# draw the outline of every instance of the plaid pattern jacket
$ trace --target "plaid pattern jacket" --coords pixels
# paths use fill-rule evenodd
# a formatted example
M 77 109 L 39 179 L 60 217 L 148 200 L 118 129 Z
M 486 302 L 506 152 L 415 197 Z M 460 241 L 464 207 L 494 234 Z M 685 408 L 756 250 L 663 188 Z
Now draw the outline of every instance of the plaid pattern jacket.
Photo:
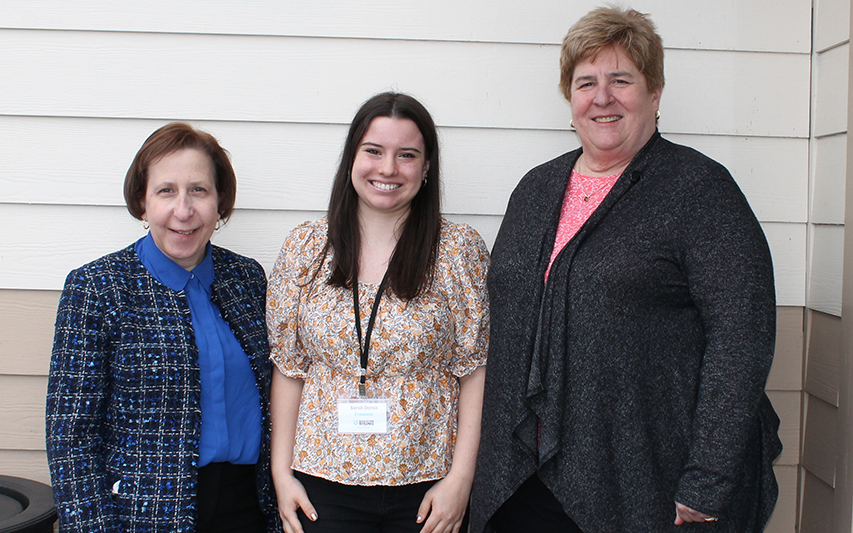
M 71 272 L 67 277 L 58 310 L 48 387 L 46 415 L 46 444 L 61 532 L 103 532 L 194 531 L 200 426 L 200 380 L 197 351 L 186 294 L 168 289 L 147 273 L 132 245 Z M 274 525 L 275 503 L 269 469 L 268 405 L 271 366 L 265 324 L 265 275 L 258 262 L 214 246 L 212 253 L 216 277 L 211 287 L 212 298 L 250 359 L 261 395 L 264 426 L 258 470 L 258 488 L 262 506 Z

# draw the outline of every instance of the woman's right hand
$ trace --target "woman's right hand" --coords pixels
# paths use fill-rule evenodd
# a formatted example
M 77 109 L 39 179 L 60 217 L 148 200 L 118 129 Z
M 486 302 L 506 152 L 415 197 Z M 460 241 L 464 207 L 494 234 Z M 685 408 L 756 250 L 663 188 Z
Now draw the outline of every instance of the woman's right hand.
M 303 384 L 302 380 L 284 376 L 281 372 L 274 371 L 272 380 L 270 412 L 272 424 L 271 439 L 271 472 L 277 496 L 280 517 L 286 533 L 303 533 L 303 529 L 296 512 L 300 509 L 312 521 L 317 521 L 317 513 L 310 501 L 302 484 L 295 477 L 292 468 L 296 428 Z
M 317 514 L 307 495 L 306 491 L 300 481 L 295 478 L 292 473 L 278 477 L 280 478 L 275 480 L 275 484 L 279 513 L 286 533 L 303 533 L 303 529 L 297 514 L 297 510 L 301 509 L 304 514 L 312 521 L 317 521 Z

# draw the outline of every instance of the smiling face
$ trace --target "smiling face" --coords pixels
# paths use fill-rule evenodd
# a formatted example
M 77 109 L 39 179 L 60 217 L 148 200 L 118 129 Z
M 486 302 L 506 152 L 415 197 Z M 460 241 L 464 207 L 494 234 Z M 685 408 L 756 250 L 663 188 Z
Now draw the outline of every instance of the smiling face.
M 645 77 L 632 62 L 622 47 L 617 46 L 603 49 L 598 55 L 578 63 L 573 72 L 571 87 L 571 104 L 574 124 L 584 149 L 584 155 L 591 158 L 593 163 L 606 166 L 615 162 L 626 165 L 653 135 L 656 127 L 656 116 L 662 89 L 649 91 Z
M 356 151 L 351 173 L 353 186 L 359 197 L 359 213 L 391 214 L 403 216 L 409 211 L 412 200 L 420 189 L 430 164 L 426 158 L 423 136 L 415 123 L 408 119 L 384 117 L 377 117 L 372 120 Z
M 142 219 L 149 221 L 151 234 L 157 247 L 168 257 L 186 270 L 192 270 L 204 259 L 205 247 L 212 235 L 219 217 L 218 208 L 219 199 L 215 185 L 213 165 L 208 154 L 196 149 L 182 149 L 165 156 L 148 168 L 147 188 L 143 204 Z

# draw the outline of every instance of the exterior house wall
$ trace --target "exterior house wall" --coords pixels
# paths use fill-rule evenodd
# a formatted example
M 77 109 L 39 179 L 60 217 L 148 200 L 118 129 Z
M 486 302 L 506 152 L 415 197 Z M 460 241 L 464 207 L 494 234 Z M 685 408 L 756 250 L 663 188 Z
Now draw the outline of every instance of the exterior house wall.
M 232 155 L 238 178 L 237 210 L 230 223 L 213 238 L 216 243 L 257 259 L 269 270 L 285 236 L 296 223 L 322 216 L 347 125 L 360 103 L 374 93 L 390 89 L 409 92 L 427 104 L 439 126 L 443 152 L 444 210 L 450 218 L 470 223 L 492 243 L 510 192 L 526 170 L 579 145 L 569 128 L 570 108 L 557 91 L 559 44 L 569 26 L 601 1 L 540 0 L 523 5 L 505 0 L 406 2 L 383 0 L 366 5 L 330 0 L 311 2 L 108 1 L 4 0 L 0 5 L 0 194 L 0 472 L 47 481 L 42 415 L 53 318 L 64 276 L 73 268 L 129 244 L 144 232 L 123 207 L 121 182 L 132 157 L 147 135 L 169 120 L 187 120 L 216 135 Z M 782 417 L 785 451 L 776 466 L 783 492 L 770 531 L 794 531 L 799 498 L 804 305 L 832 312 L 832 287 L 819 291 L 821 276 L 832 279 L 833 259 L 820 264 L 821 244 L 838 238 L 810 224 L 810 145 L 823 152 L 827 176 L 846 158 L 827 111 L 826 134 L 810 144 L 811 1 L 799 0 L 700 1 L 637 0 L 631 7 L 650 13 L 665 41 L 667 82 L 662 99 L 660 129 L 668 139 L 697 148 L 729 167 L 763 225 L 773 252 L 779 310 L 779 347 L 768 390 Z M 827 46 L 827 61 L 843 65 L 847 51 Z M 835 200 L 833 187 L 818 189 L 816 180 L 812 196 Z M 810 256 L 815 266 L 809 271 L 816 290 L 807 293 L 807 264 Z
M 848 136 L 849 66 L 850 4 L 849 0 L 817 0 L 814 4 L 810 186 L 808 236 L 807 303 L 805 314 L 805 331 L 804 414 L 801 468 L 802 492 L 800 530 L 817 533 L 851 530 L 848 516 L 852 502 L 842 502 L 850 492 L 843 468 L 839 469 L 839 459 L 846 447 L 840 407 L 845 388 L 845 373 L 842 368 L 842 293 L 844 237 L 845 183 L 849 178 L 847 158 Z

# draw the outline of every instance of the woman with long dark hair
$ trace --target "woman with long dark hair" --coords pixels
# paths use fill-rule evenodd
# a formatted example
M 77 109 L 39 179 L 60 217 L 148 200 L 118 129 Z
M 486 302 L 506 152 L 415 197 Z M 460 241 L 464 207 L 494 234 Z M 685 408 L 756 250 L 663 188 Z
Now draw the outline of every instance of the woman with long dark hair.
M 435 125 L 426 109 L 411 96 L 385 92 L 368 100 L 358 111 L 350 127 L 335 180 L 326 219 L 302 224 L 288 236 L 270 279 L 267 312 L 273 362 L 279 367 L 272 382 L 273 474 L 283 524 L 287 532 L 400 531 L 457 532 L 464 524 L 478 445 L 485 359 L 488 339 L 488 303 L 484 285 L 489 256 L 481 237 L 470 227 L 448 221 L 440 216 L 439 150 Z

